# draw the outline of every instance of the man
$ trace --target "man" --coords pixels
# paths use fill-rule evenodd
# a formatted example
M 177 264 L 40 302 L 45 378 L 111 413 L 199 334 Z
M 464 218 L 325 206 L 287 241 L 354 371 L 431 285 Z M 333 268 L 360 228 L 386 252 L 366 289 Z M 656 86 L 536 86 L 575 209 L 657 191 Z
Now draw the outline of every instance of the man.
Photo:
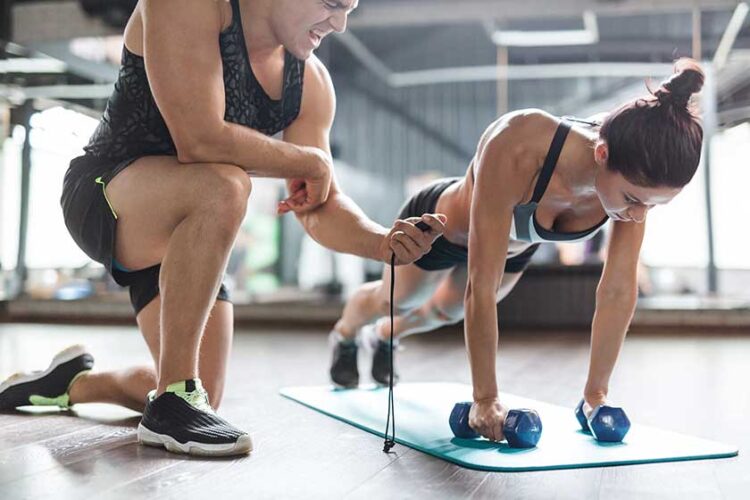
M 139 327 L 154 357 L 155 367 L 140 367 L 118 372 L 90 373 L 93 357 L 79 347 L 60 353 L 46 372 L 19 376 L 0 385 L 0 409 L 30 404 L 68 405 L 87 402 L 109 402 L 144 411 L 137 433 L 140 442 L 178 452 L 205 455 L 247 454 L 252 448 L 250 437 L 214 413 L 221 400 L 232 336 L 233 310 L 221 281 L 231 247 L 243 218 L 253 176 L 285 178 L 290 195 L 278 205 L 279 214 L 293 212 L 314 239 L 333 250 L 389 262 L 393 252 L 398 265 L 419 259 L 442 232 L 444 219 L 428 213 L 421 218 L 431 228 L 424 233 L 414 225 L 420 218 L 398 221 L 388 230 L 369 220 L 338 188 L 332 173 L 329 134 L 335 111 L 335 95 L 328 72 L 312 52 L 327 34 L 343 31 L 357 0 L 232 0 L 228 2 L 197 0 L 140 0 L 125 29 L 122 68 L 100 124 L 82 156 L 73 160 L 66 176 L 62 202 L 66 223 L 74 239 L 89 256 L 105 265 L 118 283 L 129 288 Z M 283 141 L 270 137 L 283 130 Z

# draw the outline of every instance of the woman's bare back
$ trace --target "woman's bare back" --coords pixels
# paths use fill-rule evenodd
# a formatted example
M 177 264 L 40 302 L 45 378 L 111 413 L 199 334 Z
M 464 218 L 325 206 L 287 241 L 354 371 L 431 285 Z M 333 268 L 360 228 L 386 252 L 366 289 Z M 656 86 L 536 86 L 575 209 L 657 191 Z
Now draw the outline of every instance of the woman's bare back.
M 543 227 L 560 232 L 571 232 L 582 231 L 594 226 L 604 218 L 605 213 L 597 196 L 576 194 L 570 185 L 570 177 L 574 174 L 568 171 L 570 166 L 561 161 L 553 176 L 536 213 L 537 220 Z M 480 140 L 477 153 L 468 166 L 462 179 L 446 189 L 437 202 L 436 213 L 444 213 L 448 220 L 444 235 L 450 242 L 468 247 L 471 208 L 477 159 L 492 138 L 505 127 L 513 126 L 510 120 L 516 113 L 512 113 L 502 117 L 489 126 Z M 527 202 L 531 197 L 545 157 L 557 125 L 557 119 L 549 115 L 549 123 L 541 130 L 524 138 L 529 144 L 528 153 L 513 174 L 523 176 L 527 181 L 523 183 L 527 188 L 523 198 Z M 571 143 L 580 143 L 589 139 L 581 132 L 573 129 L 568 140 Z M 527 243 L 510 240 L 509 253 L 513 254 L 527 247 Z

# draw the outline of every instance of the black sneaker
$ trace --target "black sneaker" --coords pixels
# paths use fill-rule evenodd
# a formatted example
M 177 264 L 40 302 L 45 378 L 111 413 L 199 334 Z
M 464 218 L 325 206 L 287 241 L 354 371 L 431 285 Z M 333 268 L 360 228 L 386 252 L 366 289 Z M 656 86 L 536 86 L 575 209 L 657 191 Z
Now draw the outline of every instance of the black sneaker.
M 199 379 L 191 379 L 169 385 L 164 393 L 155 398 L 150 393 L 137 433 L 138 441 L 146 445 L 164 447 L 170 452 L 204 456 L 231 456 L 248 454 L 252 449 L 252 442 L 249 435 L 233 426 L 214 413 L 208 401 L 208 396 Z
M 94 364 L 94 357 L 81 345 L 75 345 L 62 351 L 55 356 L 46 370 L 23 373 L 18 373 L 10 377 L 0 385 L 0 410 L 9 410 L 17 407 L 33 405 L 38 406 L 55 406 L 65 409 L 69 408 L 69 388 L 78 377 L 91 370 Z
M 377 322 L 366 326 L 362 330 L 362 343 L 367 349 L 372 351 L 372 360 L 371 375 L 374 381 L 380 385 L 388 386 L 390 381 L 390 341 L 381 339 L 376 330 Z M 394 357 L 393 362 L 395 368 L 395 353 L 399 343 L 395 339 L 393 351 Z M 398 374 L 394 371 L 393 381 L 395 386 L 399 378 Z
M 344 388 L 353 388 L 358 386 L 359 380 L 359 374 L 357 364 L 357 360 L 358 346 L 356 341 L 343 338 L 337 331 L 332 331 L 329 337 L 330 342 L 333 346 L 333 353 L 332 360 L 329 372 L 332 382 L 337 386 Z
M 374 351 L 373 356 L 371 374 L 373 379 L 380 385 L 388 386 L 390 379 L 390 358 L 389 353 L 391 350 L 389 341 L 378 340 L 378 343 Z M 395 371 L 395 357 L 396 347 L 394 344 L 393 353 L 393 358 L 394 370 L 393 381 L 394 385 L 398 382 L 399 378 L 397 371 Z

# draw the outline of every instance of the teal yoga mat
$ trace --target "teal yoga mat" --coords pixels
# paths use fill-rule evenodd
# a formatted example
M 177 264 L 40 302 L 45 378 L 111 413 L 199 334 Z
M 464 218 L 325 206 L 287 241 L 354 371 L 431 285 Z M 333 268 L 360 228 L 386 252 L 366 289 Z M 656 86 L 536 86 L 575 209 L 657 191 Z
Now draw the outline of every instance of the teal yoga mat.
M 502 401 L 509 408 L 532 408 L 537 410 L 543 422 L 543 433 L 538 445 L 535 449 L 518 450 L 509 448 L 506 443 L 493 443 L 486 440 L 462 440 L 454 437 L 447 422 L 455 402 L 471 400 L 471 387 L 463 384 L 447 383 L 398 384 L 394 391 L 396 424 L 396 442 L 445 460 L 473 469 L 510 472 L 608 466 L 732 457 L 739 453 L 736 447 L 718 442 L 635 424 L 622 443 L 598 443 L 589 435 L 581 432 L 572 408 L 578 401 L 571 401 L 571 407 L 567 408 L 508 394 L 501 394 Z M 387 413 L 387 388 L 362 388 L 354 390 L 337 390 L 327 387 L 291 387 L 280 390 L 283 396 L 330 416 L 382 437 Z M 634 422 L 638 415 L 629 415 Z

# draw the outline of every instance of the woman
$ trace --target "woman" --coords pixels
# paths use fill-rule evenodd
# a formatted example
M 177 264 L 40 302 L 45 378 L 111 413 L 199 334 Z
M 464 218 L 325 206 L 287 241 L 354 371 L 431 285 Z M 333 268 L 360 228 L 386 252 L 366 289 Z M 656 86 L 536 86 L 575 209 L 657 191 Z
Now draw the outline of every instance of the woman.
M 648 211 L 673 199 L 692 178 L 700 161 L 703 128 L 689 106 L 690 97 L 701 89 L 705 77 L 697 62 L 683 58 L 675 64 L 675 73 L 648 97 L 636 99 L 607 114 L 602 123 L 562 120 L 536 109 L 509 113 L 487 127 L 464 177 L 443 179 L 428 186 L 406 203 L 400 217 L 436 211 L 447 215 L 446 230 L 426 256 L 399 270 L 394 292 L 394 335 L 395 339 L 460 321 L 465 314 L 465 335 L 472 375 L 474 404 L 470 416 L 470 426 L 489 439 L 503 440 L 502 427 L 507 410 L 499 400 L 495 368 L 498 333 L 496 303 L 511 292 L 540 242 L 583 241 L 597 233 L 608 220 L 614 221 L 605 267 L 597 290 L 588 379 L 584 389 L 585 413 L 606 402 L 609 380 L 636 305 L 637 291 L 637 265 Z M 364 285 L 347 304 L 332 333 L 334 351 L 330 374 L 334 383 L 347 387 L 356 386 L 359 378 L 356 360 L 358 331 L 388 311 L 389 269 L 384 270 L 382 280 Z M 373 349 L 372 376 L 380 385 L 389 383 L 389 322 L 385 319 L 363 329 L 362 342 Z

